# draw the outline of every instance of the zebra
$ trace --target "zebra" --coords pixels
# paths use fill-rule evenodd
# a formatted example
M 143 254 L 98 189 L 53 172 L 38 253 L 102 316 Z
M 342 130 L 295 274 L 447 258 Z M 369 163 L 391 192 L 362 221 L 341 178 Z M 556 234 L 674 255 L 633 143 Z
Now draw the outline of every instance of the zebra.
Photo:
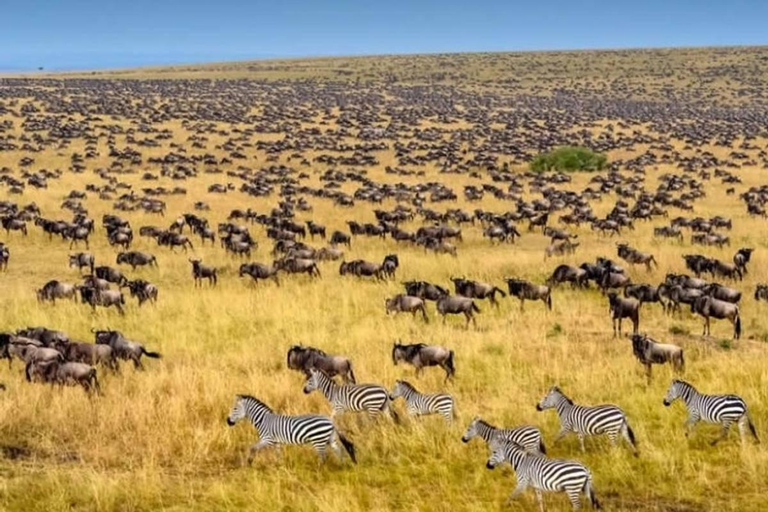
M 517 485 L 507 501 L 508 504 L 530 486 L 534 488 L 540 511 L 544 510 L 542 491 L 566 492 L 574 510 L 581 508 L 580 494 L 585 492 L 595 510 L 601 508 L 592 485 L 592 477 L 590 471 L 581 463 L 574 461 L 559 459 L 552 459 L 528 454 L 522 447 L 513 442 L 497 439 L 492 444 L 492 454 L 486 463 L 487 469 L 493 469 L 498 465 L 506 461 L 510 462 L 516 474 Z
M 532 455 L 546 455 L 546 450 L 542 438 L 542 434 L 537 427 L 525 425 L 516 427 L 511 429 L 500 429 L 493 426 L 487 422 L 476 416 L 472 420 L 467 429 L 462 437 L 462 442 L 467 443 L 474 437 L 480 437 L 489 445 L 494 441 L 503 440 L 516 443 Z
M 582 406 L 575 404 L 556 386 L 551 388 L 547 394 L 535 408 L 539 411 L 552 408 L 557 410 L 560 419 L 561 427 L 554 443 L 556 443 L 571 431 L 576 433 L 579 439 L 582 451 L 585 451 L 584 438 L 588 435 L 608 434 L 611 444 L 615 445 L 617 437 L 620 433 L 629 444 L 635 456 L 639 455 L 636 444 L 634 433 L 628 422 L 625 414 L 620 408 L 614 405 Z
M 450 422 L 456 417 L 453 398 L 449 395 L 444 393 L 430 394 L 424 394 L 420 393 L 408 382 L 401 380 L 397 380 L 393 389 L 390 395 L 390 399 L 394 401 L 398 397 L 403 397 L 406 403 L 406 410 L 410 415 L 415 416 L 434 414 L 440 414 L 444 417 L 446 421 Z
M 688 417 L 685 424 L 686 431 L 684 435 L 689 436 L 697 422 L 701 420 L 710 423 L 721 423 L 721 434 L 709 443 L 713 446 L 720 441 L 725 438 L 732 423 L 737 422 L 743 443 L 746 436 L 747 425 L 758 444 L 760 441 L 744 400 L 737 395 L 708 395 L 700 393 L 690 384 L 684 381 L 676 379 L 670 385 L 663 401 L 665 406 L 670 406 L 676 399 L 681 398 L 684 402 L 688 411 Z
M 319 415 L 306 415 L 292 416 L 275 413 L 265 404 L 255 397 L 248 395 L 237 395 L 235 402 L 226 420 L 229 427 L 233 426 L 241 419 L 248 418 L 257 430 L 261 440 L 249 447 L 247 462 L 250 465 L 256 452 L 266 448 L 287 444 L 299 445 L 304 444 L 311 444 L 323 462 L 326 458 L 326 450 L 329 445 L 340 459 L 341 451 L 336 439 L 340 441 L 353 462 L 356 463 L 355 447 L 334 425 L 330 418 Z
M 388 392 L 383 386 L 368 384 L 339 385 L 321 371 L 311 368 L 309 377 L 303 389 L 304 393 L 308 394 L 315 390 L 320 390 L 330 403 L 332 407 L 331 418 L 334 418 L 336 414 L 346 411 L 367 411 L 372 416 L 381 413 L 388 412 L 394 421 L 398 421 L 398 416 L 392 407 Z

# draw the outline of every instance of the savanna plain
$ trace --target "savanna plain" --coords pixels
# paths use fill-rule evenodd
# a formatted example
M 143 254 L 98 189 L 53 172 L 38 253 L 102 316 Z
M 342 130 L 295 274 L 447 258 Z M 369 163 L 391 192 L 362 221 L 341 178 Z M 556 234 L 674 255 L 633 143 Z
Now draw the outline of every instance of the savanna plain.
M 106 185 L 106 176 L 131 186 L 112 193 L 87 192 L 81 203 L 97 224 L 89 246 L 98 264 L 114 266 L 118 248 L 108 244 L 101 218 L 114 212 L 130 222 L 135 234 L 132 248 L 156 255 L 158 267 L 119 267 L 131 278 L 143 278 L 159 286 L 159 301 L 141 306 L 126 291 L 126 314 L 65 300 L 39 304 L 34 291 L 52 278 L 76 284 L 82 273 L 68 266 L 69 244 L 28 222 L 29 234 L 0 232 L 12 255 L 6 271 L 0 271 L 0 331 L 40 325 L 64 331 L 73 339 L 93 341 L 92 329 L 114 328 L 162 354 L 162 359 L 144 359 L 145 372 L 124 363 L 117 374 L 98 368 L 103 394 L 92 396 L 80 389 L 25 382 L 20 361 L 0 368 L 0 509 L 21 511 L 342 510 L 535 510 L 533 491 L 505 506 L 516 479 L 511 468 L 486 470 L 487 449 L 480 440 L 462 444 L 461 435 L 474 415 L 500 426 L 531 424 L 541 428 L 550 456 L 579 460 L 592 470 L 595 489 L 606 510 L 638 511 L 765 510 L 768 506 L 768 453 L 764 444 L 740 443 L 736 429 L 716 447 L 709 446 L 719 427 L 701 424 L 689 439 L 684 436 L 685 409 L 680 402 L 666 409 L 661 402 L 674 374 L 670 366 L 657 366 L 649 383 L 627 337 L 614 337 L 605 296 L 595 289 L 554 288 L 552 312 L 539 303 L 502 297 L 499 308 L 479 299 L 476 328 L 453 316 L 444 323 L 428 301 L 429 323 L 408 314 L 385 315 L 384 299 L 403 292 L 402 280 L 424 280 L 448 287 L 450 276 L 465 276 L 506 288 L 505 277 L 519 277 L 542 284 L 560 263 L 578 265 L 604 255 L 626 266 L 633 282 L 659 284 L 668 272 L 685 273 L 683 254 L 701 253 L 729 262 L 738 247 L 756 248 L 744 280 L 724 283 L 741 290 L 742 339 L 733 341 L 729 322 L 712 320 L 712 336 L 701 337 L 702 319 L 684 307 L 681 314 L 667 315 L 657 303 L 641 306 L 640 331 L 686 350 L 685 379 L 707 393 L 734 393 L 744 397 L 761 437 L 768 437 L 768 304 L 753 300 L 755 285 L 768 281 L 768 225 L 764 216 L 749 214 L 740 193 L 767 184 L 768 48 L 446 55 L 250 62 L 57 75 L 0 78 L 0 169 L 24 183 L 20 194 L 0 182 L 0 201 L 38 205 L 43 218 L 71 220 L 72 212 L 60 207 L 68 193 Z M 548 239 L 522 219 L 516 243 L 492 243 L 478 221 L 462 224 L 456 257 L 387 238 L 355 236 L 344 258 L 376 261 L 393 252 L 401 261 L 395 278 L 383 281 L 338 275 L 339 262 L 320 262 L 321 278 L 281 274 L 280 284 L 237 276 L 243 261 L 273 262 L 272 245 L 263 225 L 242 221 L 259 244 L 249 259 L 235 257 L 187 232 L 195 247 L 186 254 L 137 235 L 141 225 L 167 226 L 184 212 L 196 212 L 216 228 L 236 208 L 270 214 L 288 185 L 311 206 L 311 211 L 296 210 L 294 219 L 348 232 L 347 220 L 375 223 L 374 209 L 410 208 L 416 215 L 399 226 L 410 232 L 429 224 L 420 209 L 507 212 L 538 199 L 546 187 L 594 194 L 588 204 L 603 219 L 620 199 L 632 206 L 641 190 L 622 196 L 592 180 L 610 170 L 569 174 L 571 182 L 535 186 L 527 164 L 539 153 L 561 145 L 587 146 L 605 154 L 614 172 L 654 193 L 665 174 L 700 180 L 705 196 L 691 201 L 693 211 L 664 206 L 670 216 L 637 221 L 617 237 L 557 222 L 570 208 L 551 212 L 549 223 L 578 235 L 576 254 L 544 259 Z M 231 428 L 224 422 L 237 393 L 252 394 L 283 413 L 331 412 L 321 394 L 303 394 L 304 375 L 286 368 L 286 351 L 298 342 L 351 358 L 358 380 L 392 387 L 396 379 L 407 379 L 424 392 L 446 391 L 456 398 L 458 419 L 449 425 L 439 417 L 408 418 L 400 425 L 347 413 L 335 420 L 357 447 L 358 464 L 332 458 L 323 466 L 309 447 L 260 453 L 249 468 L 242 462 L 257 433 L 246 421 Z M 551 445 L 560 425 L 554 411 L 537 412 L 534 405 L 556 384 L 579 404 L 617 403 L 626 413 L 638 439 L 640 457 L 604 438 L 588 439 L 583 453 L 575 435 Z M 678 216 L 711 218 L 717 214 L 731 219 L 730 246 L 692 246 L 688 229 L 682 241 L 654 237 L 653 230 Z M 441 369 L 430 368 L 417 378 L 412 367 L 391 362 L 392 344 L 396 341 L 444 345 L 455 352 L 456 377 L 446 384 Z M 123 193 L 139 198 L 156 188 L 184 187 L 186 194 L 150 196 L 166 203 L 165 215 L 113 209 Z M 631 267 L 616 257 L 617 241 L 655 255 L 658 268 Z M 219 285 L 194 287 L 189 257 L 219 268 Z M 357 197 L 351 207 L 314 191 L 338 192 L 354 198 L 359 188 L 383 191 L 380 203 Z M 511 179 L 522 186 L 506 195 L 487 190 L 479 201 L 464 196 L 465 185 L 507 192 Z M 429 186 L 439 183 L 454 191 L 456 199 L 433 202 Z M 564 495 L 545 495 L 547 510 L 571 509 Z M 51 172 L 44 189 L 28 184 L 29 176 Z M 242 184 L 268 185 L 263 195 L 247 194 Z M 724 184 L 717 168 L 739 178 L 739 182 Z M 328 243 L 317 238 L 305 241 L 317 248 Z M 194 211 L 198 200 L 208 204 L 208 211 Z

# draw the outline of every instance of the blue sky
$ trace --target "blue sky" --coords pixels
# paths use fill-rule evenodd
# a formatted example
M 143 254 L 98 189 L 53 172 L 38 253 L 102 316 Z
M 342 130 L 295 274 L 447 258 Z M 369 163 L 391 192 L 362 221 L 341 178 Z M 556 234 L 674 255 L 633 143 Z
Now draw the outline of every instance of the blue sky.
M 0 69 L 32 69 L 43 65 L 46 69 L 99 68 L 169 63 L 299 56 L 439 52 L 732 45 L 768 44 L 768 0 L 544 0 L 523 2 L 512 0 L 377 0 L 300 1 L 296 0 L 216 0 L 0 0 Z

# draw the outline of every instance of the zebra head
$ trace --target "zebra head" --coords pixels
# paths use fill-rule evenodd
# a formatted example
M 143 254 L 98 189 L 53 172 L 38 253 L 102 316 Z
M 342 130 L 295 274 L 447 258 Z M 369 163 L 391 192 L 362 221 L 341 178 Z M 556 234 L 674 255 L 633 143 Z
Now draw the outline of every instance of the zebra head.
M 312 367 L 309 371 L 310 374 L 304 386 L 303 391 L 305 394 L 309 394 L 313 391 L 319 389 L 320 372 Z
M 230 427 L 235 425 L 239 420 L 243 419 L 246 415 L 246 408 L 244 402 L 244 397 L 241 395 L 237 395 L 236 400 L 227 418 L 227 423 Z
M 542 411 L 548 409 L 555 408 L 565 396 L 562 392 L 559 387 L 553 386 L 548 392 L 545 396 L 536 406 L 537 411 Z
M 489 447 L 492 453 L 486 463 L 486 468 L 490 470 L 494 469 L 497 465 L 501 464 L 507 460 L 509 451 L 515 449 L 513 448 L 518 446 L 514 443 L 496 439 L 495 439 L 490 442 Z
M 404 381 L 397 380 L 393 389 L 390 393 L 390 400 L 394 400 L 400 396 L 404 396 L 408 388 L 407 387 Z
M 468 443 L 471 439 L 480 435 L 478 427 L 480 421 L 480 417 L 475 416 L 467 428 L 461 439 L 463 443 Z
M 663 402 L 665 406 L 670 406 L 674 401 L 682 396 L 686 383 L 680 380 L 674 379 L 669 387 L 665 396 Z

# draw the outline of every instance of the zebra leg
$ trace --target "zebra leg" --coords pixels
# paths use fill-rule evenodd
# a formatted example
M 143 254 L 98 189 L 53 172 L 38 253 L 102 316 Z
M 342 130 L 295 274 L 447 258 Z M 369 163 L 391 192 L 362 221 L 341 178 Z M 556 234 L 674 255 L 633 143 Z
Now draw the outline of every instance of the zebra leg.
M 581 509 L 581 502 L 580 493 L 581 489 L 569 488 L 565 490 L 571 504 L 573 510 L 577 510 Z M 543 507 L 540 509 L 543 511 Z
M 722 426 L 721 431 L 719 436 L 710 442 L 711 446 L 715 446 L 718 442 L 727 437 L 728 432 L 731 425 L 731 421 L 727 420 L 722 423 Z
M 506 504 L 510 504 L 513 501 L 523 492 L 524 492 L 528 485 L 527 481 L 523 479 L 519 479 L 517 485 L 513 491 L 506 500 Z
M 271 442 L 267 440 L 260 440 L 260 441 L 250 446 L 248 453 L 247 460 L 247 465 L 251 465 L 256 452 L 271 446 Z
M 579 432 L 577 434 L 582 452 L 586 452 L 584 439 L 585 441 L 585 436 L 584 434 Z
M 539 506 L 540 512 L 544 512 L 544 508 L 542 492 L 540 489 L 535 489 L 535 493 L 537 502 Z
M 335 438 L 333 435 L 329 443 L 334 453 L 340 462 L 342 459 L 342 453 L 341 448 Z
M 314 447 L 319 457 L 320 461 L 320 463 L 325 463 L 327 456 L 326 448 L 330 444 L 327 440 L 320 444 L 315 444 Z
M 553 445 L 557 443 L 564 437 L 568 434 L 569 430 L 567 427 L 561 427 L 561 428 L 553 442 Z
M 685 436 L 688 438 L 693 431 L 695 426 L 698 421 L 698 417 L 694 416 L 689 416 L 684 425 L 685 429 Z

